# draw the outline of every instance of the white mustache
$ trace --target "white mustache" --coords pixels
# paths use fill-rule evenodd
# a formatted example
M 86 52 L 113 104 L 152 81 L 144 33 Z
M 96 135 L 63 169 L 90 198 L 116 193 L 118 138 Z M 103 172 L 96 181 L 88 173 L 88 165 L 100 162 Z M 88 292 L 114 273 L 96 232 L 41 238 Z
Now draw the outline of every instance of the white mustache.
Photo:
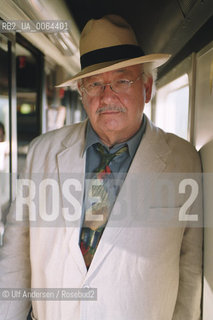
M 102 107 L 97 110 L 96 113 L 97 114 L 98 114 L 108 111 L 116 111 L 125 113 L 126 112 L 126 108 L 117 106 L 115 105 L 110 105 L 108 106 L 109 105 Z

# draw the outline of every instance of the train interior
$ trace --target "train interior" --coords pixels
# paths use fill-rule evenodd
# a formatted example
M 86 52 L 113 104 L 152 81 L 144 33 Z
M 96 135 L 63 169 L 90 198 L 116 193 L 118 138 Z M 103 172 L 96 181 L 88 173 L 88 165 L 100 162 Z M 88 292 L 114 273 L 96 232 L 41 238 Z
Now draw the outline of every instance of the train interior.
M 212 213 L 213 203 L 212 193 L 213 187 L 213 31 L 213 0 L 180 0 L 144 1 L 134 0 L 130 1 L 64 0 L 0 0 L 0 22 L 7 21 L 25 21 L 20 32 L 13 32 L 9 23 L 6 30 L 1 29 L 0 34 L 0 222 L 0 229 L 1 245 L 3 245 L 4 224 L 9 205 L 15 197 L 16 189 L 16 179 L 22 170 L 30 141 L 38 135 L 85 119 L 86 115 L 77 91 L 70 87 L 57 89 L 56 85 L 68 79 L 80 70 L 78 46 L 80 34 L 86 22 L 92 18 L 99 18 L 106 14 L 118 14 L 124 17 L 130 24 L 136 33 L 140 45 L 145 53 L 169 53 L 173 56 L 166 64 L 159 68 L 156 86 L 156 93 L 151 102 L 147 104 L 144 111 L 153 122 L 166 131 L 174 133 L 191 142 L 200 153 L 204 172 L 203 186 L 204 190 L 204 242 L 203 297 L 202 308 L 203 320 L 213 320 L 213 217 Z M 68 30 L 63 31 L 48 32 L 42 21 L 56 21 L 68 23 Z M 27 28 L 27 21 L 38 21 L 39 32 L 30 32 Z

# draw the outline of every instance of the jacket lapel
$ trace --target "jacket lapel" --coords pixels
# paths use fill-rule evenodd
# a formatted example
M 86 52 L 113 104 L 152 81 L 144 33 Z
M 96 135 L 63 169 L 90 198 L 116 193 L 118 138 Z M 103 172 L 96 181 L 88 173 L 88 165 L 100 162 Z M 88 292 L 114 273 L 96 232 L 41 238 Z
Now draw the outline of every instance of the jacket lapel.
M 59 183 L 62 196 L 62 214 L 64 217 L 66 228 L 66 236 L 69 240 L 70 252 L 74 259 L 81 273 L 85 275 L 87 270 L 78 244 L 81 222 L 82 207 L 84 192 L 85 159 L 84 149 L 85 137 L 85 132 L 87 121 L 86 121 L 81 124 L 74 126 L 73 132 L 70 132 L 69 136 L 66 137 L 62 143 L 63 145 L 63 149 L 57 156 L 58 173 L 59 177 Z

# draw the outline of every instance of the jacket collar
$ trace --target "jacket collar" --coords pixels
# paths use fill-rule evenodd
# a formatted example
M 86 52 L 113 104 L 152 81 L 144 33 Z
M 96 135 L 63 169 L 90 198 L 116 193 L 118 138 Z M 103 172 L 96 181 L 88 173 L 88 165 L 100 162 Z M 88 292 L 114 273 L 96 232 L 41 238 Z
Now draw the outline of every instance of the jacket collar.
M 85 144 L 86 126 L 87 128 L 88 119 L 87 119 L 83 121 L 84 122 L 73 124 L 75 125 L 70 126 L 71 130 L 70 130 L 68 135 L 66 136 L 62 142 L 62 144 L 65 148 L 69 148 L 73 146 L 74 145 L 78 144 L 78 147 L 80 151 L 80 156 L 83 157 L 84 150 Z

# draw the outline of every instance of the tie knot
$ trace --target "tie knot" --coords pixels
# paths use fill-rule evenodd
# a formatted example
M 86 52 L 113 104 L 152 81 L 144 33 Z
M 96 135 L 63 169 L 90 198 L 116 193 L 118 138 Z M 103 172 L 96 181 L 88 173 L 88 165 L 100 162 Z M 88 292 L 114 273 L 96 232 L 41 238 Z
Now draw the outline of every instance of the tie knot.
M 128 151 L 128 149 L 127 145 L 124 146 L 119 149 L 115 152 L 114 153 L 110 153 L 106 152 L 106 151 L 103 145 L 102 144 L 98 144 L 96 148 L 96 149 L 99 153 L 101 157 L 101 161 L 99 166 L 96 170 L 96 172 L 106 171 L 105 170 L 106 168 L 109 164 L 115 157 L 120 155 Z

